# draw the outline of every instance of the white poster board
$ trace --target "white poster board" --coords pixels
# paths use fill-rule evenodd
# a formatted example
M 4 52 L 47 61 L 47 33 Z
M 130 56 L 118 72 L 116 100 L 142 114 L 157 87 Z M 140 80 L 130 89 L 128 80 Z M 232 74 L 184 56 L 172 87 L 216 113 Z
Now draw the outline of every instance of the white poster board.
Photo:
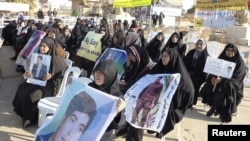
M 27 83 L 30 83 L 42 86 L 46 86 L 47 81 L 42 79 L 45 77 L 43 76 L 47 75 L 50 67 L 51 57 L 50 55 L 41 54 L 37 53 L 32 53 L 30 61 L 29 71 L 32 73 L 32 77 L 27 79 Z M 39 68 L 38 65 L 39 62 L 42 63 L 41 64 L 41 66 L 39 70 L 38 68 Z M 26 78 L 26 76 L 23 77 Z M 41 58 L 43 59 L 39 59 L 40 58 Z M 43 61 L 41 62 L 40 61 L 41 61 Z
M 124 96 L 126 104 L 125 111 L 125 115 L 127 122 L 131 125 L 136 128 L 144 129 L 154 131 L 159 133 L 162 129 L 164 127 L 165 123 L 168 113 L 171 101 L 180 82 L 180 73 L 174 74 L 150 74 L 146 75 L 137 81 L 134 85 L 129 88 Z
M 231 79 L 229 78 L 231 78 L 236 65 L 237 64 L 233 62 L 225 61 L 225 60 L 212 57 L 209 57 L 208 55 L 204 69 L 204 72 L 225 78 Z

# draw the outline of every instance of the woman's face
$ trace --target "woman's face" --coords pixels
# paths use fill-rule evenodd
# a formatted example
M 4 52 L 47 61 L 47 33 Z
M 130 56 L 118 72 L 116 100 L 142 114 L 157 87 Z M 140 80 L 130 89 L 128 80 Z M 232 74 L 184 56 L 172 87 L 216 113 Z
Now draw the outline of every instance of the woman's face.
M 203 42 L 202 41 L 198 41 L 196 44 L 195 49 L 196 47 L 196 50 L 200 52 L 201 50 L 202 52 L 203 46 Z
M 226 51 L 226 56 L 230 58 L 235 56 L 235 53 L 233 48 L 227 48 Z
M 136 58 L 135 55 L 134 55 L 131 53 L 128 54 L 129 59 L 133 62 L 136 62 Z
M 162 64 L 165 66 L 167 66 L 170 61 L 170 57 L 168 53 L 165 51 L 164 51 L 162 55 Z
M 41 54 L 47 54 L 49 50 L 49 48 L 45 43 L 41 43 L 40 46 L 39 50 Z
M 113 44 L 116 44 L 118 40 L 117 36 L 114 36 L 113 39 Z
M 48 37 L 50 37 L 54 39 L 56 38 L 56 34 L 52 31 L 48 32 Z
M 178 38 L 176 34 L 174 34 L 171 39 L 173 43 L 177 43 L 178 42 Z
M 157 35 L 157 40 L 159 41 L 163 40 L 163 38 L 162 34 L 158 34 L 160 35 Z
M 130 36 L 127 35 L 125 39 L 125 45 L 128 46 L 130 45 L 130 40 L 131 42 Z
M 102 27 L 100 30 L 100 34 L 103 36 L 104 36 L 106 32 L 105 28 Z
M 64 32 L 65 36 L 70 36 L 70 32 L 67 28 Z
M 95 70 L 94 75 L 94 80 L 96 84 L 100 86 L 104 84 L 104 75 L 101 71 L 97 70 Z

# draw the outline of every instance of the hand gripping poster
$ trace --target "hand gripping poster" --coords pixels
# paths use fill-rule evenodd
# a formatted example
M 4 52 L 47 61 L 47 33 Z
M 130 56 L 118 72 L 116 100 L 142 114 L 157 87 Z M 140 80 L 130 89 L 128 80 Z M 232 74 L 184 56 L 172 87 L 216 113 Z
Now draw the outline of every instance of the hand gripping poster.
M 40 128 L 36 131 L 35 141 L 99 141 L 110 124 L 116 115 L 117 114 L 116 105 L 118 98 L 100 91 L 91 87 L 84 83 L 82 79 L 78 78 L 74 79 L 70 77 L 66 89 L 63 95 L 62 100 L 58 108 L 52 117 L 52 118 L 47 120 L 47 122 L 43 123 Z
M 168 113 L 170 104 L 180 81 L 180 73 L 174 74 L 149 74 L 145 76 L 140 79 L 132 86 L 128 89 L 124 97 L 125 97 L 126 106 L 125 109 L 125 114 L 127 122 L 136 128 L 138 128 L 155 131 L 156 132 L 160 132 L 164 126 Z

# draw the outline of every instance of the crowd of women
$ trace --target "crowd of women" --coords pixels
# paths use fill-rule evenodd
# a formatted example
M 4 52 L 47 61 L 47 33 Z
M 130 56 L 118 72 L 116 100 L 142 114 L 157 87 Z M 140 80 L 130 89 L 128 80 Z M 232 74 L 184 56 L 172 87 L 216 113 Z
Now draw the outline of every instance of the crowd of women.
M 202 39 L 198 39 L 194 48 L 188 50 L 187 45 L 182 42 L 183 32 L 173 32 L 166 42 L 165 33 L 160 31 L 148 42 L 144 35 L 144 29 L 139 27 L 134 20 L 130 26 L 125 19 L 123 23 L 120 19 L 113 24 L 114 31 L 111 35 L 107 19 L 103 18 L 99 25 L 95 25 L 93 19 L 82 19 L 78 18 L 74 27 L 72 30 L 63 25 L 62 21 L 59 18 L 49 22 L 48 24 L 36 23 L 32 20 L 24 21 L 20 18 L 17 23 L 12 22 L 3 29 L 3 36 L 5 33 L 5 44 L 13 45 L 16 55 L 10 59 L 15 59 L 35 30 L 41 30 L 48 34 L 43 38 L 39 47 L 39 53 L 50 55 L 52 57 L 49 72 L 42 78 L 48 82 L 45 87 L 40 86 L 28 83 L 25 81 L 20 84 L 13 99 L 14 110 L 23 120 L 23 126 L 24 128 L 37 122 L 38 118 L 38 111 L 37 104 L 40 99 L 47 96 L 54 96 L 56 95 L 67 66 L 63 61 L 66 57 L 65 51 L 70 53 L 69 59 L 74 61 L 74 65 L 87 71 L 87 75 L 84 77 L 89 77 L 94 69 L 94 82 L 90 86 L 121 98 L 118 107 L 120 113 L 114 120 L 105 133 L 105 136 L 101 139 L 104 141 L 111 141 L 115 136 L 126 135 L 126 141 L 143 141 L 144 130 L 136 128 L 127 123 L 121 126 L 117 126 L 119 121 L 122 117 L 121 112 L 124 106 L 123 96 L 130 87 L 146 74 L 181 73 L 181 78 L 180 83 L 175 93 L 171 103 L 164 127 L 159 134 L 152 131 L 147 132 L 154 135 L 160 139 L 174 129 L 175 124 L 181 122 L 187 110 L 193 107 L 197 104 L 198 97 L 202 97 L 202 102 L 212 108 L 207 112 L 207 116 L 219 115 L 221 122 L 231 122 L 233 113 L 235 113 L 243 97 L 243 85 L 242 81 L 245 75 L 246 66 L 240 55 L 237 46 L 233 44 L 227 44 L 218 58 L 237 63 L 231 79 L 220 77 L 205 73 L 204 69 L 208 55 L 206 41 Z M 94 68 L 95 62 L 80 57 L 76 55 L 82 41 L 90 30 L 102 35 L 101 42 L 101 47 L 103 52 L 108 48 L 115 48 L 127 51 L 127 62 L 123 65 L 124 72 L 118 81 L 117 72 L 111 72 L 109 68 L 115 67 L 111 60 L 102 62 Z M 28 76 L 31 72 L 19 69 L 20 65 L 16 70 L 23 72 Z M 98 83 L 97 77 L 104 77 L 102 83 Z M 200 90 L 202 83 L 206 84 Z M 213 85 L 217 85 L 214 92 Z M 111 126 L 116 122 L 116 126 Z M 117 131 L 115 135 L 113 129 Z

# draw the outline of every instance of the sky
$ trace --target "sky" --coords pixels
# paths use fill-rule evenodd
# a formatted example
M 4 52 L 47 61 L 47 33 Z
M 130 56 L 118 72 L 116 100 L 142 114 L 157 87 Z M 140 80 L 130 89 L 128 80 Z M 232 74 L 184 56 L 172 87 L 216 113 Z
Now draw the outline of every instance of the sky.
M 194 0 L 183 0 L 183 9 L 186 10 L 190 9 L 194 4 Z

